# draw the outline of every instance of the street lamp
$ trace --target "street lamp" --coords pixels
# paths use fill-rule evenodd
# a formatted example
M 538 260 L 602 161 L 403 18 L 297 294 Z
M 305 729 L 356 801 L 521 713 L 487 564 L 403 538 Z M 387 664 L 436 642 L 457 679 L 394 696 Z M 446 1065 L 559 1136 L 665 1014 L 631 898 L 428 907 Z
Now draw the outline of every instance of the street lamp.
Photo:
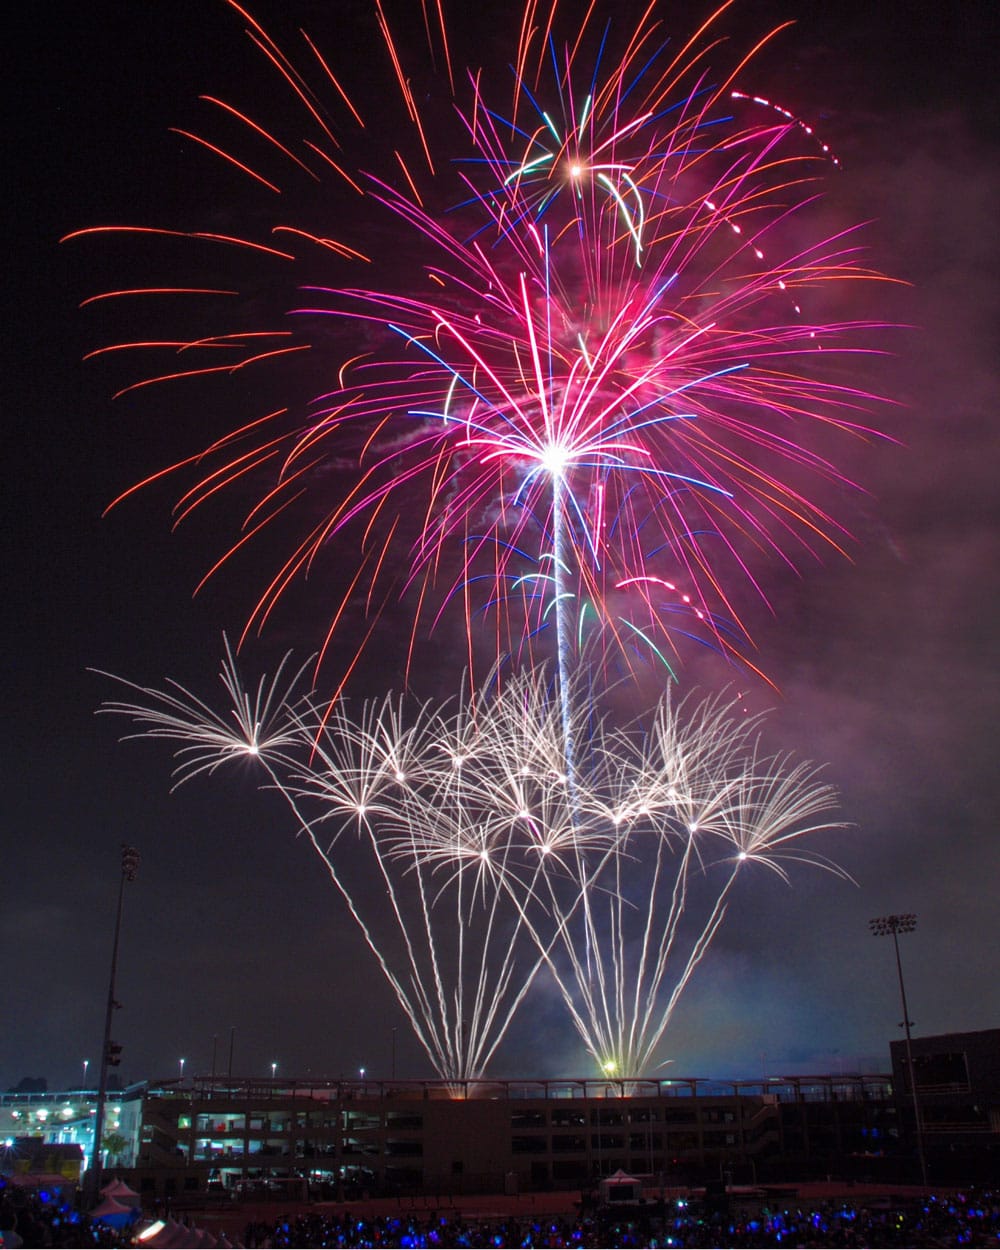
M 272 1077 L 272 1081 L 274 1079 L 276 1074 L 277 1062 L 271 1062 Z
M 82 1061 L 83 1065 L 83 1083 L 82 1087 L 85 1091 L 87 1087 L 87 1078 L 89 1063 L 89 1059 L 85 1059 Z
M 179 1060 L 179 1074 L 180 1080 L 183 1080 L 184 1071 L 184 1067 L 186 1059 L 182 1057 Z
M 916 927 L 916 914 L 906 913 L 871 919 L 869 925 L 873 937 L 891 935 L 893 939 L 903 1014 L 902 1026 L 905 1032 L 906 1057 L 914 1111 L 916 1140 L 922 1183 L 926 1186 L 928 1182 L 926 1158 L 924 1150 L 923 1131 L 912 1050 L 911 1025 L 908 1011 L 898 939 L 898 934 L 913 932 Z
M 95 1203 L 99 1194 L 102 1169 L 102 1141 L 109 1066 L 117 1066 L 120 1062 L 121 1046 L 110 1038 L 114 1010 L 122 1005 L 116 1001 L 116 980 L 125 883 L 135 879 L 140 860 L 139 853 L 134 848 L 122 843 L 121 852 L 121 872 L 110 971 L 95 1121 L 91 1168 L 92 1177 L 89 1187 L 91 1198 Z

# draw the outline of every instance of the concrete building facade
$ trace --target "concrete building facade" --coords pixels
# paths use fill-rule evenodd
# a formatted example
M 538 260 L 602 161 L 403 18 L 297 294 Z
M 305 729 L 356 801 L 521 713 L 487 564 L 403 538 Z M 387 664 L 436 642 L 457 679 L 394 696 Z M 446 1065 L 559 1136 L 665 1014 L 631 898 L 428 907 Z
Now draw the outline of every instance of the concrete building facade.
M 585 1189 L 620 1170 L 658 1184 L 759 1183 L 833 1175 L 909 1180 L 915 1165 L 915 1119 L 905 1045 L 892 1043 L 893 1074 L 792 1076 L 758 1081 L 562 1079 L 460 1082 L 198 1078 L 135 1085 L 108 1098 L 108 1124 L 124 1147 L 105 1162 L 148 1200 L 234 1194 L 339 1198 L 356 1193 L 447 1194 Z M 932 1181 L 994 1179 L 1000 1164 L 1000 1030 L 913 1039 L 913 1055 L 922 1133 Z M 73 1143 L 90 1157 L 96 1106 L 93 1091 L 0 1094 L 0 1140 L 6 1143 L 8 1171 L 22 1165 L 30 1143 Z
M 663 1184 L 696 1182 L 709 1178 L 762 1179 L 773 1171 L 773 1162 L 790 1154 L 823 1170 L 830 1157 L 859 1154 L 892 1135 L 896 1114 L 888 1076 L 782 1077 L 766 1082 L 555 1080 L 452 1083 L 357 1081 L 240 1081 L 198 1080 L 146 1092 L 131 1184 L 160 1197 L 198 1191 L 264 1193 L 292 1189 L 330 1197 L 352 1192 L 450 1194 L 584 1188 L 620 1170 Z
M 908 1138 L 915 1138 L 917 1114 L 927 1159 L 938 1179 L 984 1180 L 994 1182 L 1000 1174 L 1000 1029 L 912 1038 L 912 1054 L 917 1098 L 914 1102 L 905 1040 L 893 1041 L 890 1046 L 893 1085 L 898 1101 L 901 1132 Z

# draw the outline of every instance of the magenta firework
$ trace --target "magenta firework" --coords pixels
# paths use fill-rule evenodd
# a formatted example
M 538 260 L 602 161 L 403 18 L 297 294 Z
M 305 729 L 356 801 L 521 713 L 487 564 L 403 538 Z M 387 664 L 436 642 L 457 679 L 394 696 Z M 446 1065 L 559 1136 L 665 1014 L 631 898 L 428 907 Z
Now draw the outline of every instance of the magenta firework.
M 833 160 L 802 122 L 743 89 L 756 47 L 734 50 L 721 35 L 725 3 L 684 44 L 669 43 L 651 4 L 632 30 L 606 28 L 591 4 L 582 22 L 566 27 L 558 8 L 527 0 L 504 70 L 455 53 L 443 15 L 425 5 L 426 49 L 417 52 L 395 34 L 392 15 L 376 0 L 373 15 L 394 100 L 354 104 L 359 92 L 312 38 L 285 49 L 235 0 L 228 1 L 284 100 L 257 109 L 207 96 L 205 132 L 182 131 L 185 141 L 245 183 L 246 229 L 179 229 L 168 223 L 93 227 L 70 235 L 114 234 L 175 257 L 186 248 L 220 278 L 102 292 L 90 307 L 127 312 L 130 328 L 163 301 L 182 323 L 175 336 L 128 337 L 93 353 L 141 361 L 122 395 L 202 383 L 209 408 L 227 385 L 243 395 L 240 420 L 126 492 L 173 472 L 184 479 L 176 518 L 232 500 L 232 538 L 219 547 L 206 578 L 253 551 L 257 586 L 244 628 L 259 630 L 308 574 L 326 606 L 320 648 L 338 692 L 371 638 L 389 644 L 377 621 L 388 604 L 401 599 L 408 658 L 444 619 L 463 621 L 470 673 L 503 657 L 525 664 L 555 654 L 564 686 L 574 655 L 596 636 L 600 652 L 670 659 L 688 634 L 749 665 L 741 602 L 769 555 L 791 563 L 845 539 L 846 531 L 810 487 L 844 481 L 826 452 L 828 429 L 867 435 L 874 398 L 853 382 L 851 367 L 874 327 L 869 319 L 822 321 L 810 312 L 818 288 L 878 277 L 866 267 L 853 231 L 815 232 L 813 206 Z M 281 307 L 261 317 L 257 292 L 284 289 Z M 435 89 L 413 89 L 428 78 L 431 52 L 441 73 Z

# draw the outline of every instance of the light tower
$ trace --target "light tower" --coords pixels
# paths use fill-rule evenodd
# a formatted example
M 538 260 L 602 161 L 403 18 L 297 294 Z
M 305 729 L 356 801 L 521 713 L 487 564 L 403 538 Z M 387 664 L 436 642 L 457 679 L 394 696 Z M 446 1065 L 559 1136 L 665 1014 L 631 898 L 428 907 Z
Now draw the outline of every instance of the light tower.
M 122 843 L 121 852 L 121 872 L 110 971 L 103 1040 L 91 1162 L 89 1192 L 91 1201 L 96 1202 L 100 1189 L 102 1169 L 102 1141 L 109 1066 L 117 1066 L 120 1062 L 121 1045 L 111 1039 L 113 1012 L 122 1005 L 116 999 L 116 983 L 125 883 L 135 879 L 140 860 L 138 850 Z
M 923 1130 L 912 1051 L 911 1024 L 909 1017 L 898 939 L 898 934 L 912 932 L 916 926 L 916 915 L 911 913 L 889 915 L 870 920 L 869 926 L 873 936 L 884 936 L 889 935 L 893 937 L 903 1015 L 902 1027 L 905 1031 L 906 1059 L 914 1111 L 916 1140 L 922 1182 L 925 1186 L 928 1180 L 923 1138 Z

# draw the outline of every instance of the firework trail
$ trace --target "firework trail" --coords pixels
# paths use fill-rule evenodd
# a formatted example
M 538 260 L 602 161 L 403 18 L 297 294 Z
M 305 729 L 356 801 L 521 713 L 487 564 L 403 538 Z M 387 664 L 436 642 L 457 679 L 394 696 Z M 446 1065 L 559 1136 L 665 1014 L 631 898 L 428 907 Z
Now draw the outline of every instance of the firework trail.
M 245 631 L 261 629 L 296 582 L 323 573 L 335 598 L 319 653 L 350 673 L 388 604 L 403 595 L 409 615 L 407 654 L 452 610 L 464 615 L 470 682 L 485 638 L 488 663 L 555 655 L 564 687 L 589 635 L 597 634 L 602 654 L 640 655 L 668 666 L 688 635 L 749 666 L 739 587 L 763 594 L 754 563 L 769 555 L 791 563 L 845 543 L 847 532 L 801 484 L 845 483 L 813 438 L 829 428 L 864 436 L 873 399 L 854 386 L 849 370 L 873 325 L 866 321 L 811 322 L 804 298 L 812 289 L 871 277 L 852 232 L 809 238 L 809 217 L 828 158 L 793 116 L 733 88 L 753 55 L 724 54 L 715 35 L 725 4 L 675 53 L 647 10 L 617 56 L 591 16 L 560 42 L 556 9 L 527 3 L 505 96 L 479 72 L 457 73 L 444 24 L 428 23 L 428 40 L 448 72 L 455 124 L 424 115 L 388 15 L 376 4 L 378 24 L 407 115 L 395 126 L 385 104 L 369 126 L 314 43 L 294 62 L 255 19 L 230 0 L 300 119 L 295 138 L 212 96 L 205 100 L 228 144 L 182 132 L 259 192 L 274 223 L 270 235 L 123 227 L 97 228 L 139 242 L 228 254 L 235 286 L 106 292 L 92 307 L 208 300 L 197 335 L 114 343 L 93 355 L 169 355 L 171 366 L 139 373 L 121 394 L 201 380 L 244 383 L 270 367 L 315 377 L 341 343 L 345 356 L 310 402 L 263 409 L 143 484 L 182 469 L 192 478 L 176 505 L 178 522 L 228 495 L 252 492 L 235 537 L 206 576 L 279 535 L 290 544 L 249 614 Z M 324 180 L 332 183 L 338 238 L 276 214 L 277 192 Z M 252 327 L 232 317 L 241 287 L 282 271 L 290 293 L 281 324 Z M 361 610 L 370 621 L 345 662 L 338 659 Z M 327 572 L 346 550 L 360 553 L 346 581 Z M 379 255 L 391 235 L 398 264 Z
M 164 691 L 123 680 L 129 698 L 105 703 L 101 710 L 135 722 L 135 736 L 176 742 L 175 786 L 242 761 L 263 772 L 266 786 L 280 791 L 369 947 L 436 1072 L 444 1080 L 468 1080 L 483 1074 L 542 961 L 518 908 L 511 906 L 506 874 L 515 871 L 493 821 L 484 810 L 480 767 L 467 765 L 478 755 L 477 711 L 462 695 L 453 706 L 407 708 L 391 695 L 364 705 L 353 720 L 344 701 L 331 711 L 318 709 L 305 689 L 304 668 L 294 673 L 287 660 L 273 679 L 260 681 L 254 696 L 243 688 L 229 644 L 220 674 L 227 702 L 222 711 L 173 682 Z M 445 878 L 437 871 L 446 860 L 453 866 Z
M 620 729 L 571 700 L 587 750 L 572 796 L 565 768 L 562 716 L 542 669 L 521 674 L 492 694 L 436 706 L 411 704 L 391 696 L 364 705 L 355 717 L 344 700 L 329 715 L 295 692 L 295 683 L 268 682 L 266 698 L 247 699 L 230 658 L 223 669 L 228 715 L 175 685 L 163 692 L 126 683 L 135 695 L 102 708 L 135 722 L 134 736 L 177 741 L 179 782 L 250 758 L 285 798 L 376 958 L 435 1070 L 445 1080 L 477 1079 L 498 1049 L 540 966 L 548 969 L 584 1047 L 604 1071 L 636 1077 L 648 1070 L 679 998 L 724 918 L 739 878 L 758 865 L 786 878 L 789 863 L 840 869 L 799 842 L 833 827 L 834 794 L 811 766 L 762 752 L 758 720 L 748 721 L 724 697 L 676 702 L 665 694 L 649 722 Z

